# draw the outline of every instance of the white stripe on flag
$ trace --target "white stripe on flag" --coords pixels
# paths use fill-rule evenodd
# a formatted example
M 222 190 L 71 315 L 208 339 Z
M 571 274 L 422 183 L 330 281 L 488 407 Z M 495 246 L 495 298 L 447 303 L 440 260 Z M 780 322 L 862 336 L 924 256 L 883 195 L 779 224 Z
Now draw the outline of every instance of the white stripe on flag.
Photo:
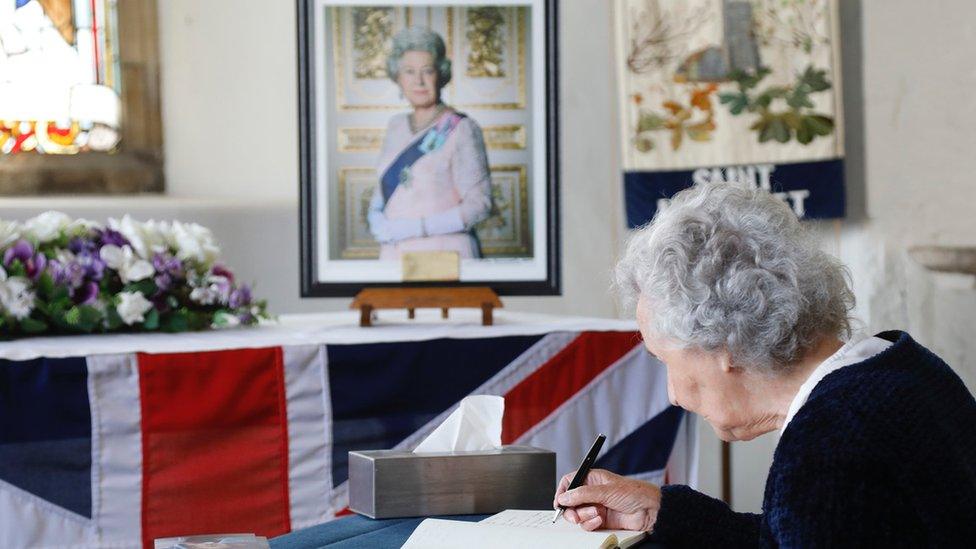
M 6 549 L 35 548 L 78 548 L 98 546 L 96 529 L 88 519 L 57 506 L 1 480 L 0 481 L 0 547 Z
M 550 449 L 557 453 L 557 472 L 559 476 L 573 470 L 592 443 L 596 433 L 604 433 L 607 437 L 603 453 L 648 421 L 669 407 L 665 367 L 644 349 L 642 345 L 638 345 L 599 375 L 589 384 L 516 440 L 515 443 Z
M 92 419 L 92 516 L 98 528 L 100 546 L 127 547 L 141 547 L 141 519 L 142 453 L 140 393 L 137 354 L 88 356 L 88 385 Z
M 659 486 L 662 485 L 665 475 L 665 469 L 659 469 L 659 470 L 630 475 L 629 478 L 654 484 Z
M 287 405 L 290 519 L 293 530 L 317 524 L 332 518 L 334 512 L 330 509 L 331 467 L 331 406 L 326 365 L 327 358 L 324 345 L 288 346 L 282 349 L 284 368 L 285 389 Z
M 482 394 L 502 396 L 529 376 L 550 360 L 579 336 L 579 332 L 557 332 L 546 335 L 488 380 L 469 394 L 473 395 Z M 451 414 L 458 408 L 459 402 L 453 405 L 395 446 L 395 449 L 413 449 Z

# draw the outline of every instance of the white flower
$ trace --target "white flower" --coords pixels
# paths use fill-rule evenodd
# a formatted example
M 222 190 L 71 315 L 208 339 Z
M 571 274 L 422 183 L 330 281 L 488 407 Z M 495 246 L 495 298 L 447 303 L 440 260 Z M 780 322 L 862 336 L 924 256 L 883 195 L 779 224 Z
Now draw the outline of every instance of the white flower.
M 109 228 L 122 234 L 128 241 L 138 256 L 149 260 L 154 252 L 164 251 L 167 246 L 167 240 L 163 230 L 165 223 L 158 223 L 151 220 L 145 223 L 141 223 L 132 219 L 127 213 L 120 221 L 111 217 L 108 221 Z
M 172 228 L 169 222 L 150 220 L 142 224 L 144 236 L 148 241 L 153 252 L 164 252 L 168 251 L 172 237 Z
M 39 243 L 44 243 L 52 240 L 58 237 L 61 231 L 68 228 L 72 222 L 71 218 L 67 215 L 61 212 L 53 211 L 48 211 L 32 218 L 25 222 L 23 230 L 24 234 L 32 237 Z
M 132 325 L 145 320 L 144 316 L 153 306 L 151 302 L 145 298 L 141 292 L 122 292 L 118 294 L 120 300 L 116 309 L 123 322 L 128 325 Z
M 135 257 L 132 248 L 128 245 L 120 247 L 113 245 L 106 245 L 101 248 L 100 255 L 105 262 L 107 266 L 117 271 L 123 283 L 127 283 L 142 280 L 154 274 L 154 268 L 148 261 Z
M 29 316 L 34 306 L 35 294 L 30 289 L 30 284 L 29 280 L 23 277 L 12 277 L 8 278 L 5 270 L 0 266 L 0 309 L 6 311 L 18 320 L 20 320 Z
M 17 222 L 0 220 L 0 249 L 2 249 L 20 238 L 22 228 Z
M 92 229 L 99 229 L 103 228 L 100 223 L 82 218 L 78 218 L 71 222 L 68 228 L 69 231 L 79 232 L 86 232 Z
M 218 300 L 218 292 L 210 287 L 197 287 L 192 290 L 189 296 L 191 300 L 203 305 L 212 305 Z
M 177 252 L 177 257 L 182 260 L 193 259 L 208 268 L 219 256 L 220 252 L 212 233 L 209 229 L 194 223 L 183 224 L 178 221 L 174 221 L 171 228 L 170 239 L 170 244 Z
M 203 305 L 212 305 L 216 303 L 226 305 L 228 301 L 233 287 L 229 279 L 224 276 L 210 274 L 203 277 L 196 278 L 190 281 L 190 285 L 194 288 L 190 294 L 190 299 Z

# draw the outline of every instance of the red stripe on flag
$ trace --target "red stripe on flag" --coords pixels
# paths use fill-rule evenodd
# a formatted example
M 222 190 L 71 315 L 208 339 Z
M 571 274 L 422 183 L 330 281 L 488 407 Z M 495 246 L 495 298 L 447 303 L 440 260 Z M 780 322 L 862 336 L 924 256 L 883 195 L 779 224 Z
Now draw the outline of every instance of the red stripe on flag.
M 565 348 L 505 394 L 505 410 L 503 419 L 502 444 L 511 444 L 522 435 L 588 384 L 601 373 L 641 342 L 636 332 L 583 332 Z
M 269 537 L 290 532 L 288 480 L 288 443 L 282 353 L 280 348 L 268 348 L 179 354 L 139 354 L 139 364 L 143 452 L 142 523 L 144 547 L 152 547 L 154 538 L 182 535 L 236 532 L 251 532 Z

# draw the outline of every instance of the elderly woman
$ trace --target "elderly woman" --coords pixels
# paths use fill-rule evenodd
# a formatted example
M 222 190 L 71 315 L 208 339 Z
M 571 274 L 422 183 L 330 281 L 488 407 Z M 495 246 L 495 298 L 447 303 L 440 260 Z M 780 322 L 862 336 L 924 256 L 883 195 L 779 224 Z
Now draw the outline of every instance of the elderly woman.
M 976 402 L 958 376 L 940 359 L 900 330 L 849 337 L 853 299 L 843 265 L 819 249 L 785 204 L 769 194 L 727 184 L 709 184 L 684 191 L 646 227 L 636 232 L 617 268 L 618 284 L 637 296 L 637 320 L 647 348 L 666 365 L 671 403 L 700 414 L 724 441 L 747 440 L 775 430 L 781 433 L 767 480 L 762 514 L 735 513 L 725 504 L 681 485 L 660 487 L 600 470 L 591 471 L 584 486 L 567 492 L 570 475 L 560 481 L 554 503 L 569 506 L 565 517 L 586 529 L 619 528 L 650 531 L 668 546 L 706 547 L 755 546 L 951 547 L 970 546 L 976 537 Z
M 387 66 L 388 73 L 412 108 L 412 112 L 394 116 L 389 122 L 379 160 L 378 171 L 379 184 L 370 201 L 368 219 L 371 232 L 381 244 L 380 260 L 395 260 L 407 251 L 456 251 L 461 258 L 478 258 L 482 254 L 473 227 L 487 217 L 491 209 L 490 176 L 481 129 L 473 120 L 445 105 L 441 99 L 441 90 L 451 80 L 451 61 L 446 58 L 444 42 L 438 34 L 420 27 L 409 27 L 395 35 Z

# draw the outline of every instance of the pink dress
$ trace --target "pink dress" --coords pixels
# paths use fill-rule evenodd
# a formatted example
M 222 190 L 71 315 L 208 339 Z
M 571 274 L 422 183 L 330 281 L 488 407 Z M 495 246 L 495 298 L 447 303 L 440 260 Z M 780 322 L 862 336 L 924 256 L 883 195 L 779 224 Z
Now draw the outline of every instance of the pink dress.
M 428 129 L 442 123 L 455 123 L 454 129 L 438 147 L 417 159 L 409 169 L 409 177 L 403 178 L 384 206 L 382 187 L 379 183 L 370 207 L 374 216 L 380 208 L 387 220 L 422 218 L 427 236 L 413 237 L 381 244 L 380 260 L 398 260 L 405 251 L 457 251 L 461 258 L 480 258 L 480 248 L 472 230 L 474 225 L 488 217 L 491 209 L 490 175 L 481 128 L 469 117 L 461 116 L 449 109 L 440 115 L 428 126 L 415 133 L 411 132 L 408 113 L 395 115 L 389 122 L 378 164 L 379 179 L 402 152 L 412 146 L 427 133 Z M 449 120 L 443 117 L 458 117 Z

